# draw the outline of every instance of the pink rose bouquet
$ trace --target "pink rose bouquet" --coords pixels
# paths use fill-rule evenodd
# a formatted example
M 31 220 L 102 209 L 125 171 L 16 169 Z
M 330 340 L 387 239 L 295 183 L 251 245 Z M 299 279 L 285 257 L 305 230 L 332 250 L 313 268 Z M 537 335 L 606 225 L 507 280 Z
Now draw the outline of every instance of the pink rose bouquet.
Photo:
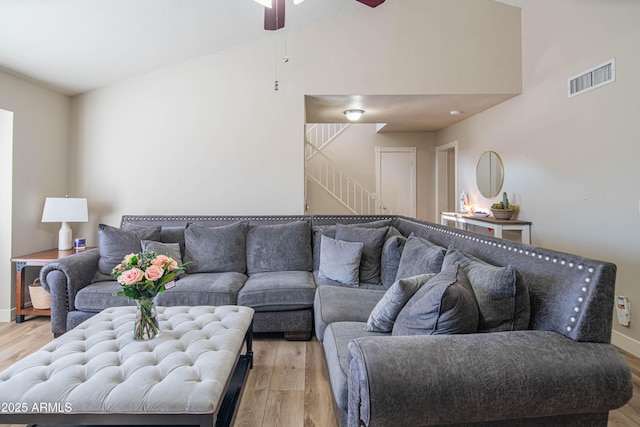
M 156 315 L 154 300 L 157 294 L 175 286 L 175 276 L 186 264 L 179 265 L 173 258 L 150 251 L 139 253 L 126 255 L 121 263 L 112 270 L 112 275 L 120 284 L 123 289 L 115 294 L 128 297 L 135 300 L 138 308 L 134 325 L 134 340 L 140 340 L 152 339 L 159 333 L 159 325 Z
M 150 251 L 126 255 L 121 263 L 116 266 L 112 271 L 112 276 L 119 282 L 122 287 L 122 291 L 118 292 L 117 295 L 124 296 L 137 300 L 144 298 L 154 298 L 157 294 L 176 285 L 174 281 L 176 275 L 179 271 L 184 269 L 185 264 L 179 265 L 173 258 Z

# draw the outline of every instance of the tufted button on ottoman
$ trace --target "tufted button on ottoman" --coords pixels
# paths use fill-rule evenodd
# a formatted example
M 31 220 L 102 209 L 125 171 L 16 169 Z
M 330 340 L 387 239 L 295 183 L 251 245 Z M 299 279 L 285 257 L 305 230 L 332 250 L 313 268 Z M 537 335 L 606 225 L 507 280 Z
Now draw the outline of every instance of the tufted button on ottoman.
M 161 333 L 153 340 L 142 342 L 132 340 L 135 307 L 117 307 L 106 309 L 0 373 L 0 424 L 159 424 L 163 425 L 186 424 L 205 426 L 230 425 L 248 371 L 252 363 L 252 321 L 254 309 L 242 306 L 177 306 L 173 307 L 157 307 Z M 241 354 L 246 340 L 246 354 Z

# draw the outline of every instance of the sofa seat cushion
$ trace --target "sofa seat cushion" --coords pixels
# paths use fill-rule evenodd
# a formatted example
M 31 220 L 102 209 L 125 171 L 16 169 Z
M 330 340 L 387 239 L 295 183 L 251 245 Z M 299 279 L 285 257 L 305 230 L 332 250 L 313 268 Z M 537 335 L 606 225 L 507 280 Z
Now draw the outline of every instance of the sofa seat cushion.
M 116 281 L 102 281 L 90 284 L 77 292 L 74 303 L 77 310 L 96 313 L 110 307 L 118 306 L 135 305 L 135 302 L 124 296 L 116 296 L 115 293 L 122 290 L 121 285 Z
M 348 401 L 348 374 L 349 370 L 348 361 L 348 343 L 355 338 L 375 336 L 389 336 L 389 333 L 371 332 L 364 331 L 365 322 L 336 322 L 331 324 L 326 328 L 324 336 L 323 347 L 328 368 L 332 392 L 337 405 L 342 411 L 347 411 Z
M 157 305 L 162 306 L 173 306 L 184 305 L 189 306 L 210 305 L 214 306 L 225 305 L 236 305 L 239 291 L 244 285 L 248 277 L 244 274 L 236 272 L 225 272 L 223 273 L 192 273 L 176 281 L 176 286 L 162 293 L 158 294 L 157 301 Z
M 247 276 L 241 273 L 229 272 L 227 273 L 194 273 L 185 276 L 176 281 L 176 286 L 162 293 L 158 294 L 156 302 L 157 306 L 170 306 L 185 305 L 189 306 L 208 305 L 235 305 L 237 301 L 237 294 L 247 280 Z M 75 306 L 77 310 L 89 312 L 99 312 L 107 308 L 116 306 L 135 305 L 135 301 L 123 296 L 116 296 L 115 293 L 123 289 L 117 281 L 94 282 L 77 292 L 75 300 Z
M 384 295 L 386 290 L 377 285 L 373 285 L 376 289 L 355 288 L 351 288 L 343 286 L 319 285 L 315 295 L 314 308 L 315 333 L 319 341 L 324 341 L 325 330 L 329 324 L 335 322 L 350 321 L 363 322 L 362 328 L 364 328 L 371 312 L 378 302 Z
M 238 296 L 238 304 L 251 307 L 258 311 L 282 311 L 302 309 L 312 307 L 316 288 L 312 273 L 305 271 L 281 271 L 279 272 L 267 272 L 251 274 Z

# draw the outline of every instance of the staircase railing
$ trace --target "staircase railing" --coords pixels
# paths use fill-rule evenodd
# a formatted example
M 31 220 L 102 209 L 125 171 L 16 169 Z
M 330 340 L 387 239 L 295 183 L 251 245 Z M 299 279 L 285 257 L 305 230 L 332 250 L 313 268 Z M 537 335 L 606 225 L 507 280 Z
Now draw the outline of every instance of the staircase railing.
M 351 212 L 358 215 L 387 214 L 392 213 L 383 203 L 380 199 L 370 192 L 356 180 L 340 168 L 323 153 L 316 148 L 310 142 L 306 142 L 306 148 L 310 155 L 306 163 L 306 173 L 307 177 L 322 187 Z
M 309 159 L 312 156 L 318 151 L 320 151 L 328 145 L 351 125 L 347 123 L 318 123 L 314 124 L 307 124 L 306 133 L 306 141 L 317 150 L 307 150 L 305 158 Z

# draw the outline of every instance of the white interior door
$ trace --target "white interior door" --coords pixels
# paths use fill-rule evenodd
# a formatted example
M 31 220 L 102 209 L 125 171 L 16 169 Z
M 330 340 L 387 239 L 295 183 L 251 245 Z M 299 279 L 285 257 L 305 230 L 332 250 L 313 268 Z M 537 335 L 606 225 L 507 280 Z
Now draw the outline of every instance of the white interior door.
M 396 214 L 416 217 L 416 147 L 376 147 L 376 190 L 377 196 L 387 209 L 381 209 L 380 214 Z

